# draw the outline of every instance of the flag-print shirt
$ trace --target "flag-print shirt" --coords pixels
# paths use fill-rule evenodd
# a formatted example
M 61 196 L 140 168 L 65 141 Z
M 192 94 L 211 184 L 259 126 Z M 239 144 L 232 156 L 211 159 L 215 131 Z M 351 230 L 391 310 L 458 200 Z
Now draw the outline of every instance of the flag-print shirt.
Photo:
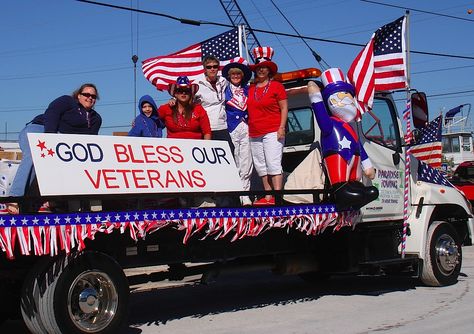
M 248 122 L 247 104 L 248 98 L 248 86 L 242 87 L 235 87 L 230 82 L 228 86 L 225 90 L 225 100 L 226 102 L 225 107 L 227 115 L 227 121 L 228 131 L 232 132 L 242 121 L 246 123 Z

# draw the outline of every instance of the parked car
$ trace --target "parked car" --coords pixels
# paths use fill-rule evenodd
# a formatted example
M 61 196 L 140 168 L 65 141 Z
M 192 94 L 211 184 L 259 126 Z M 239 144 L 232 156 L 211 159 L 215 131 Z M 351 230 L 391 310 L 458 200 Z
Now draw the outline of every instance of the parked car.
M 465 161 L 460 164 L 456 169 L 452 177 L 451 182 L 461 191 L 462 191 L 469 201 L 474 205 L 474 161 Z

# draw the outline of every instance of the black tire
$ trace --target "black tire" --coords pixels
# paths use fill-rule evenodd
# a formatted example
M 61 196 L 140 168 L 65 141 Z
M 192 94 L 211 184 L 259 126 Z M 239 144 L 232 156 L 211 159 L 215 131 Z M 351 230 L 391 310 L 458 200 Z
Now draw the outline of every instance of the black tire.
M 460 239 L 454 228 L 448 223 L 440 221 L 435 221 L 430 226 L 428 230 L 421 279 L 424 284 L 430 286 L 444 286 L 451 285 L 456 283 L 461 269 L 462 261 L 462 247 Z
M 118 333 L 127 322 L 129 291 L 128 281 L 122 269 L 114 259 L 103 253 L 86 251 L 67 258 L 62 262 L 57 264 L 53 279 L 48 285 L 39 312 L 47 332 L 54 333 Z
M 45 257 L 38 260 L 25 277 L 21 291 L 20 300 L 20 309 L 23 320 L 27 328 L 33 333 L 45 333 L 46 330 L 40 315 L 39 310 L 41 303 L 41 299 L 45 292 L 46 273 L 54 261 L 53 258 Z

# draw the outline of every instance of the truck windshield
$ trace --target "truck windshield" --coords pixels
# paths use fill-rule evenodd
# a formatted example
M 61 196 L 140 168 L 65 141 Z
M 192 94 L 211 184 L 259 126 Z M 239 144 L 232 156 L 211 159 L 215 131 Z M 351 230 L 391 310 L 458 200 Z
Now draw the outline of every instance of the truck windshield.
M 389 148 L 396 149 L 398 145 L 399 135 L 398 137 L 399 130 L 393 110 L 393 106 L 390 100 L 378 98 L 374 100 L 373 109 L 363 115 L 361 123 L 363 133 L 366 139 Z

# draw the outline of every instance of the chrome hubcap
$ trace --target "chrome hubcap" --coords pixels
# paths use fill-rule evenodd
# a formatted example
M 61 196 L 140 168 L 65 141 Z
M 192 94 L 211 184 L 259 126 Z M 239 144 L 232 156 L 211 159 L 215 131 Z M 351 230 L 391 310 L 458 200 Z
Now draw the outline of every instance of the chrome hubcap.
M 96 290 L 92 288 L 87 288 L 79 294 L 79 307 L 82 312 L 86 313 L 90 313 L 97 312 L 98 310 L 99 305 L 99 301 Z
M 436 261 L 440 270 L 443 274 L 447 276 L 451 274 L 459 263 L 459 252 L 458 247 L 454 239 L 449 235 L 443 233 L 437 241 L 435 248 L 436 250 Z
M 82 331 L 88 333 L 94 333 L 99 332 L 107 327 L 114 318 L 116 312 L 118 307 L 118 294 L 108 275 L 99 271 L 85 271 L 76 278 L 71 285 L 68 292 L 68 309 L 69 315 L 74 324 Z

